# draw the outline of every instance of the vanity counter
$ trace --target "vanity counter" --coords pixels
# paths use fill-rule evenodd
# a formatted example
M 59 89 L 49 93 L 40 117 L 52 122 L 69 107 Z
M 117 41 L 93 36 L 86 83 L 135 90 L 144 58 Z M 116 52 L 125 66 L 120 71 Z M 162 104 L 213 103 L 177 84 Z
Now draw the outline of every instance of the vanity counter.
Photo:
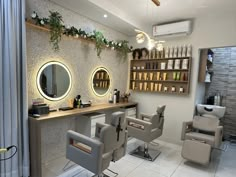
M 36 177 L 47 177 L 47 172 L 50 165 L 48 164 L 55 162 L 57 163 L 58 159 L 65 159 L 66 145 L 66 134 L 68 130 L 73 130 L 86 135 L 87 129 L 90 131 L 91 127 L 91 119 L 86 115 L 89 113 L 95 113 L 97 112 L 105 114 L 105 122 L 109 123 L 113 112 L 119 111 L 123 111 L 125 112 L 130 109 L 135 109 L 135 112 L 131 113 L 135 116 L 138 104 L 134 102 L 121 102 L 123 103 L 111 104 L 107 103 L 99 104 L 95 104 L 89 107 L 81 108 L 77 108 L 72 110 L 52 112 L 46 115 L 42 115 L 40 118 L 29 117 L 29 132 L 30 142 L 31 176 Z
M 46 115 L 43 115 L 38 118 L 37 118 L 29 117 L 38 121 L 44 121 L 50 119 L 55 119 L 67 117 L 79 115 L 91 113 L 98 111 L 103 111 L 111 109 L 126 107 L 132 106 L 136 106 L 138 104 L 134 102 L 120 102 L 122 103 L 111 104 L 113 103 L 97 104 L 93 105 L 89 107 L 81 108 L 77 108 L 70 110 L 64 111 L 60 111 L 52 112 Z

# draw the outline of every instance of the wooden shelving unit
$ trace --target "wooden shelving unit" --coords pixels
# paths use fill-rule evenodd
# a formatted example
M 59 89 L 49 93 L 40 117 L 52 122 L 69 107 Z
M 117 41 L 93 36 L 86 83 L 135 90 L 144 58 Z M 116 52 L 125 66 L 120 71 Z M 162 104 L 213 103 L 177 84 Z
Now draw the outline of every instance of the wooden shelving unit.
M 166 93 L 171 94 L 188 95 L 190 90 L 191 63 L 192 57 L 181 57 L 179 58 L 167 58 L 149 59 L 131 60 L 130 67 L 130 89 L 134 91 L 151 92 Z M 173 69 L 167 69 L 169 60 L 173 60 Z M 182 64 L 184 60 L 188 60 L 187 68 L 182 69 Z M 177 59 L 180 64 L 180 68 L 174 70 L 174 66 Z M 161 66 L 164 62 L 165 67 Z
M 200 61 L 199 70 L 198 81 L 200 82 L 211 82 L 211 78 L 212 78 L 213 71 L 212 67 L 213 61 L 211 61 L 208 59 L 208 55 L 212 55 L 212 58 L 214 53 L 211 49 L 202 49 L 200 52 Z M 207 81 L 206 76 L 207 78 L 207 74 L 210 74 L 210 79 Z

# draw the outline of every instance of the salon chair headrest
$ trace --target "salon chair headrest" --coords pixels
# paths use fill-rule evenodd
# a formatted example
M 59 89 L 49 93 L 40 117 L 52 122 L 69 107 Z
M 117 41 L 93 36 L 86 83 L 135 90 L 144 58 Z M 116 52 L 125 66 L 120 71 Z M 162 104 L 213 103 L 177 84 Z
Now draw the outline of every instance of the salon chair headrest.
M 121 111 L 112 113 L 111 121 L 111 125 L 115 127 L 116 127 L 120 124 L 123 124 L 124 122 L 125 116 L 124 112 L 119 112 Z
M 159 105 L 157 108 L 157 114 L 162 115 L 163 117 L 164 113 L 164 112 L 166 105 Z

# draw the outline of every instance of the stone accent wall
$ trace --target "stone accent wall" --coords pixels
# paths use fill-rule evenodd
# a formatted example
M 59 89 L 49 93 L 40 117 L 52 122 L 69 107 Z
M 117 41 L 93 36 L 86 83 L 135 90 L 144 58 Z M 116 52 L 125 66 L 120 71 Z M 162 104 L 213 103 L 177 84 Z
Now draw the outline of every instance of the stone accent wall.
M 223 97 L 222 102 L 222 106 L 226 106 L 226 113 L 224 118 L 222 122 L 224 126 L 224 136 L 227 137 L 231 134 L 236 134 L 236 47 L 228 47 L 226 48 L 219 48 L 213 49 L 214 53 L 213 67 L 214 73 L 211 83 L 206 85 L 206 95 L 205 93 L 206 98 L 210 95 L 214 95 L 219 92 Z

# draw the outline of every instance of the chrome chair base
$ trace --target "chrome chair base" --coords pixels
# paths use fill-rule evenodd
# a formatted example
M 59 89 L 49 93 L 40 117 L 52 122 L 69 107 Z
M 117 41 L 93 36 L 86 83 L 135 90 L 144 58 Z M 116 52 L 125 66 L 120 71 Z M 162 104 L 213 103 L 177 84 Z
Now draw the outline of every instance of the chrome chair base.
M 146 160 L 153 161 L 159 156 L 161 152 L 157 150 L 147 149 L 149 148 L 144 148 L 141 146 L 138 147 L 134 150 L 129 153 L 131 155 L 141 158 Z

